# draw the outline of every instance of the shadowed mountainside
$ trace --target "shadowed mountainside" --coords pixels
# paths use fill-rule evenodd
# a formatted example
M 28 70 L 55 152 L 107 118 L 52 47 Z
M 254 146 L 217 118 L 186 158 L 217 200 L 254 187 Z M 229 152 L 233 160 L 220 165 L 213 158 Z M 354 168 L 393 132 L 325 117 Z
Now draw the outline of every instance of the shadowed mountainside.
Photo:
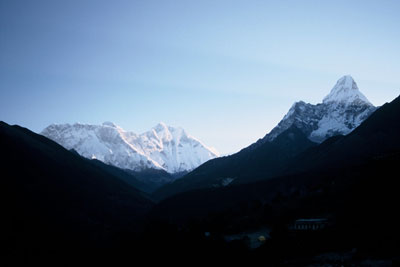
M 299 153 L 307 149 L 317 145 L 306 138 L 308 137 L 294 125 L 282 133 L 277 138 L 270 142 L 266 142 L 254 149 L 249 147 L 231 156 L 214 159 L 207 162 L 194 170 L 182 178 L 162 187 L 153 194 L 154 198 L 160 200 L 181 192 L 191 190 L 204 188 L 219 187 L 237 184 L 249 183 L 279 175 L 293 157 Z
M 274 177 L 315 170 L 332 169 L 349 165 L 360 164 L 374 156 L 378 156 L 399 148 L 398 141 L 399 124 L 397 124 L 399 111 L 398 97 L 389 104 L 386 104 L 376 111 L 357 128 L 347 136 L 333 136 L 317 146 L 313 143 L 294 125 L 270 142 L 266 142 L 255 147 L 251 146 L 231 156 L 212 160 L 204 164 L 181 179 L 161 188 L 154 193 L 155 199 L 161 200 L 178 193 L 197 189 L 221 186 L 221 182 L 230 177 L 232 185 L 243 183 L 249 183 Z
M 152 211 L 153 218 L 184 226 L 197 221 L 197 228 L 216 236 L 241 233 L 266 227 L 272 229 L 271 239 L 253 253 L 251 258 L 261 260 L 267 258 L 273 262 L 300 264 L 302 259 L 307 263 L 311 263 L 314 256 L 325 253 L 335 253 L 339 255 L 345 251 L 350 254 L 348 261 L 356 265 L 366 259 L 389 259 L 388 262 L 398 262 L 398 244 L 400 237 L 398 226 L 400 222 L 396 212 L 400 197 L 398 193 L 398 176 L 400 160 L 400 127 L 398 123 L 400 116 L 400 96 L 393 101 L 383 106 L 373 114 L 361 125 L 349 135 L 332 137 L 321 144 L 310 148 L 294 157 L 286 174 L 253 183 L 214 188 L 207 188 L 180 193 L 166 199 L 157 204 Z M 288 231 L 288 225 L 300 218 L 327 218 L 331 226 L 324 232 L 313 234 L 295 234 Z M 324 262 L 316 260 L 317 265 Z
M 204 202 L 211 202 L 209 207 L 224 206 L 222 203 L 225 195 L 227 196 L 226 204 L 231 201 L 235 202 L 240 199 L 244 200 L 248 198 L 267 198 L 272 194 L 279 194 L 279 187 L 286 188 L 284 191 L 293 191 L 300 190 L 303 183 L 305 184 L 309 177 L 315 177 L 315 184 L 319 183 L 318 177 L 322 177 L 327 175 L 335 177 L 351 171 L 361 172 L 367 175 L 364 169 L 368 169 L 368 165 L 374 166 L 375 162 L 381 162 L 378 160 L 394 157 L 400 153 L 400 126 L 398 123 L 400 116 L 400 96 L 390 103 L 385 104 L 373 114 L 349 135 L 332 137 L 321 144 L 317 146 L 311 146 L 307 149 L 293 157 L 289 157 L 287 162 L 288 166 L 280 170 L 275 177 L 270 177 L 270 180 L 262 181 L 257 183 L 245 184 L 231 184 L 224 188 L 213 187 L 213 188 L 187 192 L 180 195 L 174 196 L 160 203 L 161 206 L 171 201 L 178 205 L 190 206 L 190 201 L 184 200 L 186 195 L 189 199 L 198 197 L 203 198 Z M 204 192 L 213 196 L 220 201 L 215 200 L 215 204 L 211 204 L 214 200 L 209 197 L 201 197 Z M 202 206 L 202 202 L 199 199 L 194 201 Z M 272 159 L 260 157 L 269 161 Z M 240 153 L 246 153 L 245 149 Z M 276 154 L 272 152 L 271 157 Z M 201 171 L 201 167 L 196 170 Z M 377 178 L 377 184 L 380 180 Z M 211 165 L 212 161 L 207 164 Z M 269 177 L 268 173 L 265 177 Z
M 4 122 L 0 122 L 0 145 L 2 149 L 0 161 L 2 170 L 1 183 L 1 189 L 2 195 L 6 201 L 2 203 L 6 227 L 6 238 L 10 255 L 22 261 L 24 257 L 38 257 L 43 253 L 48 258 L 61 252 L 61 250 L 105 246 L 105 241 L 115 233 L 121 231 L 137 231 L 143 216 L 153 205 L 152 201 L 145 197 L 145 194 L 135 189 L 108 171 L 104 171 L 107 166 L 100 167 L 89 160 L 83 158 L 73 152 L 67 150 L 49 139 L 18 126 L 10 126 Z

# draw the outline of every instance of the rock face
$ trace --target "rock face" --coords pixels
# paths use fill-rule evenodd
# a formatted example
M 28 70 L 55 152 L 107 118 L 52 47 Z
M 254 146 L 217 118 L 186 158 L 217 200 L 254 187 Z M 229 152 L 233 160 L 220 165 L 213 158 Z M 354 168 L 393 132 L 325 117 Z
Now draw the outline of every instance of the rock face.
M 218 152 L 204 145 L 200 141 L 189 135 L 181 128 L 169 127 L 163 123 L 159 123 L 149 131 L 139 135 L 132 132 L 125 131 L 120 127 L 110 122 L 106 122 L 101 125 L 73 124 L 53 124 L 44 129 L 41 134 L 53 140 L 68 149 L 73 149 L 81 155 L 87 158 L 95 158 L 109 164 L 125 169 L 139 171 L 151 168 L 164 170 L 170 173 L 174 173 L 185 172 L 193 169 L 205 162 L 219 156 Z
M 264 142 L 274 140 L 278 135 L 294 124 L 298 128 L 311 140 L 318 143 L 322 142 L 326 139 L 335 135 L 345 135 L 349 133 L 357 127 L 376 110 L 376 109 L 359 90 L 356 83 L 350 75 L 347 75 L 338 80 L 336 84 L 328 95 L 324 98 L 322 103 L 315 105 L 307 103 L 302 101 L 294 103 L 288 112 L 275 128 L 260 141 Z

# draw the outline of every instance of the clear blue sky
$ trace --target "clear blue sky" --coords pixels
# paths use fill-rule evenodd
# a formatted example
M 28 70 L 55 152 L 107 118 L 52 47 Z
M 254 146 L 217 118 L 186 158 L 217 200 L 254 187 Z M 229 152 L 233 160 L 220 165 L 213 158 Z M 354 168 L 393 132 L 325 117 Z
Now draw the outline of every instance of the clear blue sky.
M 166 0 L 118 1 L 0 0 L 0 119 L 12 124 L 19 124 L 38 132 L 51 123 L 70 123 L 77 122 L 98 124 L 104 121 L 112 121 L 125 129 L 139 133 L 149 129 L 160 121 L 185 128 L 187 132 L 223 153 L 235 152 L 262 137 L 277 124 L 295 101 L 302 100 L 313 103 L 319 103 L 342 75 L 351 74 L 364 94 L 377 106 L 389 101 L 400 94 L 400 1 L 236 1 L 200 0 L 170 1 Z

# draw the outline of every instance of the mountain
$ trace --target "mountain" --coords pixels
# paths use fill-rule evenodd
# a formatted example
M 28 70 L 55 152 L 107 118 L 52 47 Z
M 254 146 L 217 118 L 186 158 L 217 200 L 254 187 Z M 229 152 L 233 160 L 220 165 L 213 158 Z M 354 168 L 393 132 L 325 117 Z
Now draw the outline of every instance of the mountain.
M 398 226 L 400 222 L 396 212 L 400 197 L 398 190 L 398 176 L 400 160 L 400 96 L 390 103 L 383 105 L 348 135 L 331 137 L 322 143 L 311 147 L 293 157 L 288 163 L 286 171 L 269 179 L 246 184 L 231 184 L 225 187 L 202 188 L 176 194 L 156 204 L 152 211 L 153 216 L 180 224 L 184 224 L 196 220 L 203 223 L 201 230 L 233 234 L 252 232 L 256 229 L 271 228 L 271 239 L 266 246 L 259 248 L 261 258 L 274 257 L 274 254 L 283 255 L 283 259 L 301 256 L 302 260 L 311 250 L 314 255 L 328 252 L 351 251 L 354 258 L 385 258 L 398 257 L 400 234 Z M 316 234 L 288 232 L 288 226 L 300 218 L 326 218 L 330 223 L 329 228 Z
M 330 137 L 337 135 L 345 135 L 349 133 L 362 123 L 366 118 L 373 113 L 376 109 L 360 91 L 356 83 L 350 75 L 346 75 L 339 79 L 328 95 L 324 98 L 322 103 L 314 105 L 302 101 L 294 103 L 288 112 L 275 128 L 262 139 L 261 142 L 271 141 L 277 137 L 282 132 L 294 124 L 311 140 L 319 143 Z
M 301 101 L 294 104 L 278 125 L 262 139 L 233 155 L 215 159 L 205 163 L 182 178 L 157 190 L 154 195 L 156 199 L 162 199 L 177 193 L 195 189 L 220 186 L 231 184 L 247 183 L 269 178 L 285 173 L 288 165 L 295 156 L 332 136 L 348 134 L 373 113 L 376 109 L 359 90 L 351 76 L 343 76 L 336 84 L 328 95 L 324 98 L 323 103 L 315 105 L 305 103 Z
M 73 149 L 86 158 L 95 158 L 106 163 L 123 169 L 127 169 L 135 171 L 142 171 L 148 169 L 157 169 L 166 171 L 170 173 L 175 173 L 186 172 L 195 168 L 208 160 L 218 157 L 218 152 L 206 146 L 195 138 L 189 135 L 181 128 L 176 128 L 160 123 L 148 131 L 139 135 L 132 132 L 126 131 L 110 122 L 106 122 L 101 125 L 89 125 L 76 123 L 72 125 L 68 124 L 53 124 L 44 129 L 41 134 L 53 140 L 68 149 Z
M 233 185 L 228 187 L 206 188 L 180 193 L 163 201 L 156 206 L 157 210 L 167 212 L 170 219 L 175 216 L 196 216 L 200 213 L 205 215 L 212 210 L 217 209 L 222 210 L 240 206 L 240 203 L 256 201 L 271 201 L 278 196 L 282 199 L 291 194 L 299 196 L 306 195 L 308 190 L 321 194 L 325 192 L 333 193 L 329 190 L 352 190 L 352 195 L 347 196 L 353 201 L 358 201 L 367 209 L 372 208 L 358 199 L 361 195 L 371 202 L 376 201 L 385 194 L 389 197 L 398 197 L 398 186 L 390 186 L 398 184 L 398 165 L 400 161 L 400 126 L 398 122 L 400 118 L 400 96 L 393 101 L 382 106 L 349 135 L 332 137 L 321 144 L 312 147 L 293 157 L 287 169 L 296 168 L 285 175 L 279 175 L 270 179 L 247 184 Z M 336 201 L 346 205 L 345 199 L 340 195 L 334 195 Z M 362 186 L 357 187 L 355 183 L 369 183 L 368 189 Z M 399 202 L 393 202 L 386 205 L 395 205 Z M 393 196 L 387 193 L 395 190 Z M 372 204 L 376 208 L 386 208 Z M 315 205 L 318 203 L 308 203 L 308 205 Z M 327 206 L 321 206 L 323 211 Z M 373 218 L 368 213 L 368 218 Z
M 134 185 L 136 188 L 149 194 L 151 194 L 163 185 L 168 183 L 181 177 L 184 174 L 179 173 L 173 174 L 169 173 L 164 170 L 160 169 L 147 169 L 139 171 L 127 170 L 125 168 L 124 172 L 128 173 L 128 175 L 134 176 L 139 182 L 144 185 Z
M 163 180 L 169 181 L 173 179 L 170 174 L 162 170 L 150 169 L 143 171 L 137 172 L 129 170 L 125 170 L 105 163 L 96 159 L 89 160 L 83 157 L 81 158 L 88 160 L 95 165 L 104 172 L 116 177 L 135 188 L 145 193 L 146 198 L 150 198 L 150 194 L 151 194 L 162 185 Z
M 134 188 L 121 179 L 119 175 L 110 170 L 106 171 L 106 166 L 101 167 L 73 152 L 67 150 L 58 144 L 45 137 L 18 126 L 12 126 L 0 121 L 0 144 L 2 151 L 0 155 L 1 176 L 0 185 L 3 202 L 2 203 L 3 227 L 7 230 L 3 237 L 11 254 L 16 262 L 27 257 L 39 257 L 43 253 L 43 260 L 51 261 L 51 256 L 74 250 L 79 247 L 88 249 L 109 243 L 108 238 L 121 231 L 136 231 L 145 213 L 153 206 L 153 202 L 148 199 L 145 194 Z
M 246 148 L 233 155 L 210 160 L 197 168 L 182 178 L 164 186 L 154 192 L 154 198 L 160 200 L 181 192 L 203 188 L 214 188 L 253 182 L 278 175 L 286 166 L 291 159 L 303 151 L 316 145 L 314 142 L 310 141 L 300 129 L 293 125 L 272 141 L 261 144 L 255 148 Z
M 400 125 L 398 122 L 400 115 L 400 97 L 398 97 L 390 103 L 387 103 L 375 111 L 373 114 L 351 133 L 345 136 L 338 136 L 330 138 L 318 146 L 309 149 L 297 155 L 287 167 L 287 173 L 292 173 L 309 171 L 334 169 L 338 166 L 347 166 L 364 164 L 368 162 L 372 159 L 378 159 L 398 154 L 400 150 Z

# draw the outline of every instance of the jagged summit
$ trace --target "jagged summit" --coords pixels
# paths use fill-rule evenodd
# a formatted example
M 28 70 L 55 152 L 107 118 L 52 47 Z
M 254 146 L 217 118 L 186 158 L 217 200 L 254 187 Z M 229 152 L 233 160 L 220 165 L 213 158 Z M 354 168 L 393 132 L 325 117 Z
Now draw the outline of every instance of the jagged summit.
M 215 150 L 204 145 L 200 141 L 189 135 L 181 128 L 175 128 L 162 123 L 158 124 L 150 130 L 139 135 L 125 130 L 111 122 L 105 122 L 101 125 L 93 125 L 76 123 L 72 125 L 68 124 L 53 124 L 44 129 L 41 134 L 57 142 L 69 150 L 73 149 L 83 156 L 89 158 L 95 158 L 109 164 L 125 169 L 140 170 L 149 168 L 162 169 L 172 173 L 182 172 L 191 170 L 208 160 L 220 156 Z
M 337 81 L 336 85 L 332 89 L 330 93 L 323 99 L 323 103 L 335 102 L 346 103 L 351 103 L 355 101 L 360 101 L 372 105 L 369 101 L 360 91 L 356 83 L 353 78 L 349 75 L 345 75 Z
M 158 137 L 164 139 L 162 140 L 166 140 L 170 141 L 175 138 L 181 139 L 183 137 L 187 137 L 187 134 L 183 128 L 179 127 L 173 127 L 169 126 L 162 122 L 161 122 L 152 128 L 152 129 Z
M 157 125 L 152 128 L 153 129 L 157 132 L 165 131 L 168 130 L 169 127 L 163 122 L 159 122 Z
M 345 135 L 349 133 L 358 126 L 371 114 L 376 110 L 376 109 L 360 91 L 354 79 L 350 75 L 346 75 L 339 79 L 328 95 L 324 98 L 322 103 L 315 105 L 301 101 L 294 103 L 288 112 L 275 128 L 262 139 L 261 143 L 274 140 L 280 134 L 294 124 L 298 128 L 311 140 L 315 142 L 321 142 L 330 137 L 338 134 Z

